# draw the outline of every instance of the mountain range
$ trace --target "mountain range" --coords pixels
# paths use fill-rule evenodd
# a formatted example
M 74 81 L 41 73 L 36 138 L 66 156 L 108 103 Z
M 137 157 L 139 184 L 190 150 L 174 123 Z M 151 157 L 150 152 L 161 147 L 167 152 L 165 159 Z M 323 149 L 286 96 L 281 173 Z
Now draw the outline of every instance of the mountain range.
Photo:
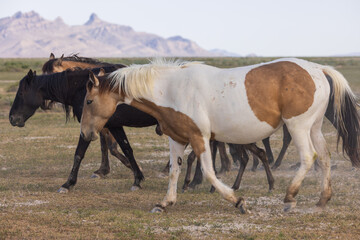
M 154 34 L 134 31 L 131 27 L 106 22 L 100 19 L 96 14 L 92 14 L 87 22 L 83 25 L 78 25 L 72 26 L 65 24 L 61 18 L 59 17 L 52 21 L 43 18 L 37 13 L 33 11 L 27 13 L 17 12 L 13 16 L 0 19 L 0 57 L 48 57 L 51 52 L 58 54 L 67 54 L 78 53 L 82 56 L 97 57 L 139 57 L 162 56 L 177 56 L 181 57 L 190 56 L 235 56 L 234 54 L 218 49 L 211 51 L 206 50 L 202 48 L 193 41 L 184 38 L 180 36 L 165 38 Z

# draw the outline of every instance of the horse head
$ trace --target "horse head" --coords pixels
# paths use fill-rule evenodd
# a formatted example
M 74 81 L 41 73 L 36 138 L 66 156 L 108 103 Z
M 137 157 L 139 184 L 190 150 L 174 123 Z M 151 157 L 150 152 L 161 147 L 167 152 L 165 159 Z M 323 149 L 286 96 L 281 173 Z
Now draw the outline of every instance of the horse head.
M 20 81 L 18 90 L 10 111 L 9 118 L 10 122 L 13 126 L 24 127 L 26 120 L 30 118 L 35 112 L 39 107 L 45 108 L 45 102 L 41 91 L 36 83 L 36 70 L 34 72 L 30 69 L 27 75 Z
M 56 58 L 54 54 L 52 53 L 51 53 L 48 61 L 44 63 L 44 64 L 42 68 L 43 74 L 48 74 L 65 71 L 68 67 L 66 65 L 65 68 L 62 64 L 64 59 L 64 53 L 60 58 Z
M 87 92 L 84 101 L 84 106 L 81 119 L 81 134 L 83 138 L 87 141 L 93 141 L 97 139 L 99 131 L 104 127 L 110 117 L 112 116 L 116 109 L 118 103 L 117 98 L 115 93 L 111 92 L 109 87 L 104 86 L 104 82 L 108 81 L 107 76 L 103 76 L 105 71 L 100 71 L 99 75 L 95 77 L 95 74 L 90 71 L 89 80 L 86 86 Z

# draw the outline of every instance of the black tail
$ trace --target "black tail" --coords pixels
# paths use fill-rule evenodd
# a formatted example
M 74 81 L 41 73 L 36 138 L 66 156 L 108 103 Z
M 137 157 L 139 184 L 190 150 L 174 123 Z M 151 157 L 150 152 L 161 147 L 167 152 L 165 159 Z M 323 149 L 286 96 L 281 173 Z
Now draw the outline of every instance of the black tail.
M 335 127 L 338 131 L 338 136 L 337 143 L 338 145 L 341 137 L 342 140 L 342 151 L 348 155 L 354 167 L 360 168 L 360 150 L 359 148 L 360 118 L 357 112 L 357 104 L 353 94 L 348 86 L 346 81 L 344 77 L 338 72 L 331 68 L 325 68 L 324 71 L 326 77 L 329 82 L 331 91 L 329 101 L 328 107 L 326 111 L 325 115 Z M 341 107 L 337 108 L 336 105 Z

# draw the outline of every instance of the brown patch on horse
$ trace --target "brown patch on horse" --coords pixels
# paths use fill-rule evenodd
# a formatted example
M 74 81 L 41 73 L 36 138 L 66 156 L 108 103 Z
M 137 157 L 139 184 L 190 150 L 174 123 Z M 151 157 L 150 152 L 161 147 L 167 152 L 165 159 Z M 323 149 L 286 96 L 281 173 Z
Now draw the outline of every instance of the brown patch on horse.
M 59 72 L 65 71 L 66 69 L 79 68 L 83 69 L 90 68 L 94 68 L 98 67 L 98 65 L 89 63 L 77 62 L 67 61 L 63 60 L 60 64 L 56 64 L 54 65 L 53 70 L 54 73 Z
M 189 142 L 192 146 L 195 153 L 199 157 L 205 150 L 205 145 L 201 131 L 191 118 L 185 114 L 175 110 L 169 107 L 162 107 L 155 104 L 147 100 L 142 100 L 141 102 L 134 100 L 131 102 L 131 106 L 138 108 L 138 109 L 151 115 L 157 119 L 160 126 L 162 132 L 169 136 L 174 140 L 182 144 L 185 144 Z
M 249 104 L 258 119 L 266 122 L 274 128 L 277 128 L 282 118 L 288 119 L 292 117 L 297 116 L 307 111 L 314 101 L 315 85 L 313 79 L 307 71 L 298 65 L 292 62 L 285 61 L 268 64 L 255 68 L 248 72 L 245 78 L 245 86 Z

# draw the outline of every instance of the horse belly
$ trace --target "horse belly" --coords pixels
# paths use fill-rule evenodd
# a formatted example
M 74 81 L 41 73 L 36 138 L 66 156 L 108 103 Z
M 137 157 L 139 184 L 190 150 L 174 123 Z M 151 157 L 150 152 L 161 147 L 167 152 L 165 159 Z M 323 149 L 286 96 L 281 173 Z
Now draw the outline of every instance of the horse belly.
M 242 125 L 240 121 L 239 124 L 232 125 L 231 127 L 222 128 L 218 128 L 214 133 L 214 138 L 219 141 L 223 142 L 239 144 L 247 144 L 259 141 L 273 134 L 281 125 L 275 129 L 266 123 L 261 122 L 249 124 L 243 124 Z
M 283 123 L 279 115 L 279 124 L 275 127 L 264 121 L 258 119 L 249 105 L 247 99 L 246 94 L 240 92 L 240 94 L 231 94 L 231 92 L 227 92 L 226 97 L 221 99 L 217 104 L 212 105 L 210 112 L 211 130 L 213 134 L 215 134 L 214 138 L 219 141 L 240 144 L 246 144 L 255 142 L 263 139 L 274 133 Z

